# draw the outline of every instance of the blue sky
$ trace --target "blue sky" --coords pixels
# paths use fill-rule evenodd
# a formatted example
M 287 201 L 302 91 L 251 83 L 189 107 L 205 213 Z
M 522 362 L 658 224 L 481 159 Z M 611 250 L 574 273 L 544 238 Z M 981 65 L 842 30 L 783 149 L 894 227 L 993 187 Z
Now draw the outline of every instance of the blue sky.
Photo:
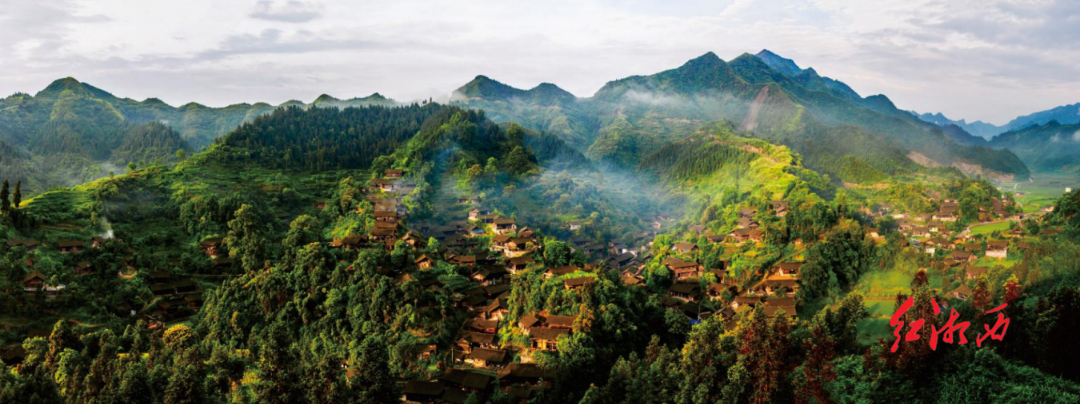
M 362 1 L 268 0 L 231 1 L 0 0 L 0 94 L 37 91 L 56 78 L 72 76 L 122 96 L 138 99 L 157 97 L 175 106 L 192 101 L 214 106 L 259 101 L 278 103 L 291 99 L 310 101 L 324 92 L 341 98 L 380 93 L 397 99 L 444 98 L 454 89 L 480 73 L 523 89 L 550 81 L 579 96 L 590 96 L 608 80 L 669 69 L 711 50 L 726 59 L 765 48 L 849 84 L 862 95 L 886 93 L 900 108 L 942 112 L 953 118 L 982 119 L 999 125 L 1018 115 L 1080 100 L 1080 1 L 949 1 L 739 0 L 717 1 Z

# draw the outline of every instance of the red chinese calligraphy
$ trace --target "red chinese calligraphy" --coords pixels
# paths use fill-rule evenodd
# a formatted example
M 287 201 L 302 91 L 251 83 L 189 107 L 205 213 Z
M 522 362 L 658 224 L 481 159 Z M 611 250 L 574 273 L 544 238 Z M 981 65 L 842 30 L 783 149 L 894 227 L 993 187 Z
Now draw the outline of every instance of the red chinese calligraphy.
M 951 309 L 948 320 L 940 329 L 932 324 L 929 344 L 932 350 L 936 350 L 939 340 L 952 345 L 955 335 L 959 336 L 958 344 L 962 345 L 968 343 L 965 334 L 971 323 L 967 321 L 956 323 L 960 315 L 955 309 Z M 993 326 L 985 325 L 986 334 L 979 333 L 976 342 L 978 347 L 982 347 L 982 342 L 988 338 L 999 341 L 1003 339 L 1010 322 L 1001 312 L 1008 304 L 1004 304 L 986 312 L 988 314 L 998 312 L 997 322 Z M 901 338 L 901 332 L 905 324 L 902 318 L 914 304 L 914 297 L 908 297 L 890 319 L 889 325 L 895 328 L 893 333 L 896 338 L 890 352 L 897 352 Z M 925 323 L 925 319 L 917 319 L 909 323 L 910 330 L 903 337 L 903 341 L 914 341 L 920 338 L 918 332 Z M 935 299 L 931 299 L 933 310 L 935 316 L 941 314 L 941 309 Z
M 998 317 L 992 329 L 988 324 L 984 325 L 984 329 L 988 332 L 984 337 L 981 333 L 977 336 L 977 346 L 981 347 L 982 342 L 988 337 L 994 340 L 1001 341 L 1006 333 L 1010 320 L 1004 317 L 1004 314 L 999 312 L 1005 308 L 1008 304 L 1004 304 L 986 312 L 988 314 L 998 312 Z
M 900 340 L 900 333 L 905 323 L 901 319 L 906 312 L 914 305 L 914 298 L 909 296 L 897 311 L 892 316 L 889 324 L 891 327 L 895 327 L 894 336 L 897 338 L 891 348 L 891 352 L 896 352 L 898 348 Z M 907 341 L 913 341 L 919 339 L 918 331 L 924 323 L 924 319 L 919 319 L 910 323 L 911 330 L 905 335 L 904 340 Z

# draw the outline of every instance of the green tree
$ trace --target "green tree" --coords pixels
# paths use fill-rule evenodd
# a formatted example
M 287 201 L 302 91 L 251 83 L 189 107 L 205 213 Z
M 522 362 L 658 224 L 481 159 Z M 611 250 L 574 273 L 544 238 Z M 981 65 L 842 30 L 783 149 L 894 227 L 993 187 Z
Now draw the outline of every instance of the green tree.
M 356 394 L 357 402 L 363 404 L 370 404 L 396 402 L 400 397 L 394 377 L 389 371 L 389 361 L 388 348 L 382 340 L 382 336 L 372 335 L 364 339 L 350 361 L 356 369 L 355 374 L 350 383 L 357 388 Z
M 44 366 L 51 372 L 56 372 L 58 368 L 61 357 L 61 353 L 66 349 L 70 348 L 75 349 L 80 348 L 78 338 L 72 330 L 66 320 L 60 320 L 55 323 L 52 331 L 48 339 L 48 351 L 44 357 Z
M 0 189 L 0 211 L 6 212 L 10 210 L 9 191 L 9 185 L 8 180 L 4 180 Z
M 545 266 L 552 267 L 556 267 L 568 265 L 570 263 L 572 256 L 571 248 L 567 243 L 553 239 L 549 239 L 544 242 L 543 258 Z
M 514 174 L 522 174 L 528 171 L 532 168 L 532 164 L 527 153 L 525 151 L 522 146 L 515 146 L 507 155 L 504 160 L 504 164 L 508 171 Z
M 228 246 L 230 257 L 236 262 L 240 262 L 242 268 L 246 271 L 254 271 L 263 267 L 267 256 L 266 246 L 268 242 L 264 234 L 267 232 L 264 217 L 252 206 L 244 203 L 235 213 L 233 219 L 228 222 L 229 233 L 224 239 L 224 244 Z
M 18 180 L 15 185 L 13 195 L 13 208 L 18 208 L 21 204 L 22 199 L 21 188 L 21 180 Z
M 309 215 L 301 215 L 291 222 L 285 238 L 282 242 L 282 248 L 288 258 L 299 248 L 308 244 L 320 241 L 319 233 L 321 226 L 317 218 Z
M 198 341 L 198 337 L 194 330 L 183 324 L 179 324 L 171 327 L 165 331 L 162 340 L 166 347 L 177 350 L 182 350 L 193 346 Z
M 206 402 L 203 386 L 203 376 L 194 365 L 188 364 L 175 369 L 170 378 L 164 393 L 164 404 L 200 404 Z

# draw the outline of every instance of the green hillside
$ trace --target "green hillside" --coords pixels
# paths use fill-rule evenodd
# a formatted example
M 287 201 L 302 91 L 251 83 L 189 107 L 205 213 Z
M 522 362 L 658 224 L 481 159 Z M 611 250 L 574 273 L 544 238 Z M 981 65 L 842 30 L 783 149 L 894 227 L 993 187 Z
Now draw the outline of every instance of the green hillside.
M 192 102 L 176 108 L 154 98 L 140 101 L 120 97 L 72 78 L 56 80 L 36 95 L 16 94 L 0 100 L 0 177 L 24 183 L 26 192 L 35 193 L 56 186 L 71 186 L 119 171 L 129 162 L 158 160 L 173 161 L 178 150 L 191 151 L 208 145 L 216 139 L 243 123 L 273 111 L 275 107 L 266 103 L 238 104 L 215 109 Z M 397 103 L 378 94 L 367 97 L 342 100 L 324 95 L 311 104 L 289 101 L 282 106 L 345 108 L 372 105 L 392 106 Z
M 1025 128 L 1004 133 L 993 138 L 990 142 L 991 147 L 1008 149 L 1023 159 L 1036 172 L 1074 172 L 1080 168 L 1080 124 L 1061 124 L 1056 121 L 1051 121 L 1045 124 L 1029 126 Z

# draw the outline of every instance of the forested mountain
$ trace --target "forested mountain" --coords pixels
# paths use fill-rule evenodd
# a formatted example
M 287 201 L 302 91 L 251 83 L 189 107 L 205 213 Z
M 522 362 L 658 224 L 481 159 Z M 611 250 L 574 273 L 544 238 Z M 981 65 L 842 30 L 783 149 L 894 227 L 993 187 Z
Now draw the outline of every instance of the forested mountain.
M 1055 121 L 1051 121 L 1045 124 L 1032 125 L 1022 129 L 1006 132 L 995 137 L 988 143 L 994 147 L 1009 149 L 1026 161 L 1033 170 L 1052 172 L 1074 171 L 1080 167 L 1080 123 L 1062 124 Z
M 379 107 L 363 108 L 348 108 L 343 110 L 320 108 L 307 110 L 294 106 L 282 108 L 244 124 L 217 142 L 223 148 L 240 150 L 244 159 L 267 168 L 300 169 L 312 171 L 367 167 L 379 156 L 391 154 L 415 135 L 424 122 L 440 110 L 433 105 L 429 107 L 411 106 L 396 108 Z
M 511 121 L 554 134 L 595 160 L 632 165 L 669 141 L 684 138 L 708 121 L 727 120 L 738 122 L 759 137 L 788 145 L 805 157 L 809 166 L 851 183 L 917 171 L 923 166 L 954 166 L 967 173 L 989 176 L 1027 178 L 1028 170 L 1013 153 L 987 147 L 962 145 L 949 138 L 941 129 L 896 108 L 885 96 L 862 97 L 842 82 L 818 75 L 813 69 L 802 69 L 791 61 L 764 50 L 757 55 L 745 54 L 727 63 L 711 52 L 674 69 L 648 76 L 634 76 L 609 82 L 591 98 L 556 97 L 557 102 L 538 101 L 535 93 L 545 85 L 526 91 L 513 88 L 481 76 L 457 90 L 454 100 L 461 105 L 484 109 L 496 121 Z M 870 168 L 870 175 L 863 175 L 863 168 Z
M 945 135 L 957 143 L 968 145 L 988 145 L 987 139 L 975 136 L 968 132 L 960 126 L 951 123 L 942 125 L 941 128 Z M 1027 161 L 1021 157 L 1022 160 Z
M 1017 117 L 1008 123 L 1003 127 L 1001 132 L 1020 130 L 1033 125 L 1044 125 L 1054 121 L 1064 125 L 1080 123 L 1080 102 L 1075 104 L 1059 106 L 1051 109 Z
M 15 94 L 0 101 L 0 176 L 24 182 L 26 192 L 35 193 L 54 186 L 71 186 L 103 176 L 130 162 L 149 161 L 156 159 L 173 160 L 178 150 L 191 151 L 210 144 L 214 140 L 243 123 L 273 111 L 275 107 L 265 103 L 231 105 L 214 109 L 192 102 L 176 108 L 154 98 L 140 101 L 119 97 L 70 77 L 55 81 L 35 95 Z M 317 107 L 355 107 L 372 105 L 391 106 L 397 103 L 378 94 L 367 97 L 340 100 L 324 94 L 309 105 L 298 101 L 285 102 L 282 106 Z
M 981 145 L 1007 150 L 1018 156 L 1032 171 L 1047 172 L 1057 172 L 1063 170 L 1074 170 L 1080 163 L 1080 135 L 1076 134 L 1080 120 L 1080 116 L 1074 116 L 1080 108 L 1080 104 L 1069 106 L 1065 106 L 1015 119 L 1007 125 L 1000 127 L 995 126 L 991 136 L 985 139 L 972 135 L 967 129 L 978 126 L 982 127 L 990 124 L 974 125 L 949 120 L 940 114 L 935 115 L 923 114 L 920 119 L 939 124 L 943 132 L 951 139 L 960 144 Z M 1059 121 L 1054 117 L 1061 117 L 1064 121 Z

